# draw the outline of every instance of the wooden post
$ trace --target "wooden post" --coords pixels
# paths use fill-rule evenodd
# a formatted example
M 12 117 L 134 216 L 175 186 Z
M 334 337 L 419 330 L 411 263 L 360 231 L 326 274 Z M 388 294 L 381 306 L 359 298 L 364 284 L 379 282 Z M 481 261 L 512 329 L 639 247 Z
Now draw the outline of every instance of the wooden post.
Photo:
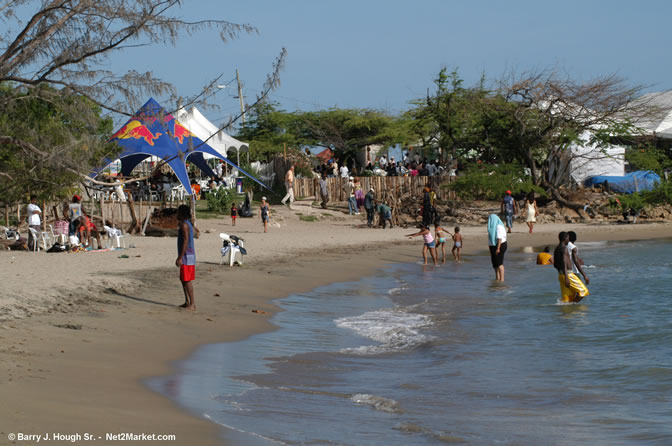
M 127 200 L 129 207 L 131 215 L 132 221 L 132 223 L 129 229 L 130 234 L 131 233 L 136 232 L 140 232 L 140 224 L 137 218 L 133 201 L 132 194 L 129 194 L 128 200 Z
M 7 203 L 5 206 L 5 227 L 9 227 L 9 206 Z
M 101 218 L 104 226 L 106 224 L 105 221 L 105 211 L 103 194 L 101 192 L 100 197 L 100 202 L 101 214 Z
M 46 232 L 46 214 L 47 216 L 46 209 L 47 209 L 46 204 L 46 200 L 43 200 L 42 205 L 42 211 L 43 209 L 42 218 L 42 231 L 45 232 Z
M 283 143 L 284 153 L 284 159 L 286 162 L 287 158 L 287 152 L 286 143 Z
M 141 235 L 145 236 L 145 231 L 148 224 L 150 220 L 153 207 L 149 207 L 148 210 L 144 223 L 142 227 Z
M 196 202 L 194 193 L 192 192 L 193 193 L 189 195 L 190 199 L 190 210 L 192 225 L 194 225 L 196 221 L 196 216 L 195 212 Z

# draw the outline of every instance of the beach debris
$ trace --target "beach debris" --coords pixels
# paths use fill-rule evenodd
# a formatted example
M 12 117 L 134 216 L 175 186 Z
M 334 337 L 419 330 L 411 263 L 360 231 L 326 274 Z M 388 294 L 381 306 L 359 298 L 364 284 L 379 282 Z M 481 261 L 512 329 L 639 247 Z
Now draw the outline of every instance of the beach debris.
M 130 257 L 129 256 L 125 254 L 118 256 L 118 258 L 122 258 L 126 259 Z
M 206 318 L 207 321 L 212 321 L 214 320 L 210 318 Z
M 80 324 L 75 324 L 68 323 L 64 324 L 54 324 L 54 326 L 60 328 L 76 330 L 80 330 L 82 329 L 82 325 Z
M 218 293 L 214 293 L 215 298 L 216 297 L 220 297 L 220 294 Z
M 262 310 L 253 309 L 252 311 L 253 313 L 266 314 L 266 312 Z

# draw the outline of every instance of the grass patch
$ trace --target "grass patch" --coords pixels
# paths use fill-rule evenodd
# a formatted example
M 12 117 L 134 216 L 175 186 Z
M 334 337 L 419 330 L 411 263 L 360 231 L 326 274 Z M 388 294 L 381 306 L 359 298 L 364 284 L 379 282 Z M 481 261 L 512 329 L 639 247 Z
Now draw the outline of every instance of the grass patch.
M 314 222 L 319 220 L 318 217 L 317 217 L 313 215 L 308 215 L 296 214 L 299 215 L 299 219 L 302 221 L 310 222 Z
M 322 216 L 327 217 L 333 217 L 333 214 L 327 213 L 321 213 Z
M 228 215 L 224 214 L 221 214 L 217 212 L 204 210 L 203 211 L 197 210 L 196 211 L 196 218 L 199 219 L 211 219 L 224 218 Z

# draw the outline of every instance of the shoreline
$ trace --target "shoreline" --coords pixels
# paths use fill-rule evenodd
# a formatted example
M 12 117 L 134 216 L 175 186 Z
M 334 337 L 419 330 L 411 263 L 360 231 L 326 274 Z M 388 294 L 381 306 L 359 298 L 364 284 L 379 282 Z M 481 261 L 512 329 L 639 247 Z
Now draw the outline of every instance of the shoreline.
M 330 283 L 351 281 L 371 274 L 393 261 L 418 262 L 422 243 L 402 238 L 412 229 L 376 230 L 360 229 L 358 220 L 344 218 L 315 224 L 301 222 L 283 208 L 278 214 L 292 224 L 271 229 L 264 244 L 255 242 L 252 235 L 246 235 L 246 248 L 256 254 L 240 268 L 220 267 L 218 255 L 204 254 L 199 260 L 195 285 L 197 310 L 194 314 L 176 310 L 182 297 L 175 269 L 164 266 L 173 258 L 174 239 L 162 240 L 155 260 L 142 251 L 142 263 L 149 269 L 137 272 L 130 282 L 110 280 L 111 285 L 101 294 L 78 299 L 80 308 L 62 308 L 27 318 L 4 321 L 0 333 L 3 347 L 0 351 L 6 378 L 0 382 L 6 403 L 1 411 L 0 444 L 6 444 L 8 433 L 35 434 L 45 432 L 105 434 L 119 432 L 177 434 L 177 444 L 222 444 L 221 427 L 183 409 L 167 398 L 148 389 L 143 383 L 146 378 L 175 374 L 174 361 L 184 359 L 203 344 L 240 341 L 254 334 L 275 329 L 268 319 L 277 311 L 274 300 Z M 515 224 L 510 241 L 511 248 L 536 247 L 556 243 L 558 231 L 571 228 L 579 234 L 579 243 L 602 240 L 631 240 L 672 237 L 672 224 L 602 225 L 540 225 L 537 234 L 527 234 L 525 224 Z M 486 251 L 484 227 L 462 227 L 466 243 L 463 255 L 480 255 Z M 197 243 L 197 253 L 206 246 L 218 242 L 215 230 Z M 242 224 L 234 233 L 252 233 L 258 223 L 255 219 Z M 198 220 L 199 227 L 206 228 L 213 222 Z M 72 257 L 77 264 L 84 256 Z M 139 247 L 144 239 L 135 238 Z

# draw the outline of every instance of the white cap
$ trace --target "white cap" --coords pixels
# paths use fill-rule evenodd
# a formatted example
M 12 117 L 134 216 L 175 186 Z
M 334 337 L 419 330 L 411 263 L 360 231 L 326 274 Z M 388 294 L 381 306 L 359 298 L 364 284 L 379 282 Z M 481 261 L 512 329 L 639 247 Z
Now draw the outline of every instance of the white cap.
M 354 180 L 354 177 L 350 176 L 349 178 L 350 180 Z
M 261 199 L 264 201 L 265 201 L 268 199 L 264 196 L 263 195 Z
M 369 191 L 374 192 L 376 191 L 372 188 L 370 188 Z

